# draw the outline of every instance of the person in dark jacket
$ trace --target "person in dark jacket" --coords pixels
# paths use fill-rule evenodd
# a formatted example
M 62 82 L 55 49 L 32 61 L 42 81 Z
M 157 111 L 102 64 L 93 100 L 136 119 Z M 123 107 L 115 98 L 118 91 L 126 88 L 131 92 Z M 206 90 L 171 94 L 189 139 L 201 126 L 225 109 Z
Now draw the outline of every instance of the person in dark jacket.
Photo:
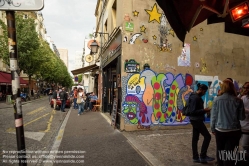
M 65 108 L 67 97 L 68 97 L 66 91 L 65 93 L 65 88 L 63 87 L 61 92 L 59 94 L 61 102 L 61 112 L 65 112 Z
M 207 163 L 207 161 L 212 161 L 216 159 L 207 156 L 207 150 L 209 146 L 209 144 L 211 140 L 211 136 L 204 123 L 205 118 L 205 114 L 210 112 L 211 108 L 205 108 L 204 110 L 204 105 L 203 107 L 204 102 L 201 97 L 207 92 L 208 88 L 205 84 L 197 84 L 198 90 L 190 95 L 189 100 L 189 108 L 191 112 L 191 114 L 189 117 L 191 123 L 193 128 L 192 143 L 193 162 Z M 199 134 L 203 135 L 204 139 L 202 144 L 200 156 L 199 157 L 198 150 L 198 146 Z
M 52 97 L 53 103 L 53 108 L 56 109 L 56 103 L 58 92 L 57 90 L 54 90 Z

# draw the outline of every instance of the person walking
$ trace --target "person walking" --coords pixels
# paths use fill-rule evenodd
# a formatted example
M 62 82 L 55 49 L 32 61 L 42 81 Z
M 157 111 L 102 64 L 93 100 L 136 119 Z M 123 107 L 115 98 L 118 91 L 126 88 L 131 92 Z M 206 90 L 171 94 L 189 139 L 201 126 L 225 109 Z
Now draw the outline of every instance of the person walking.
M 189 98 L 189 107 L 191 114 L 189 117 L 191 124 L 193 128 L 192 142 L 192 146 L 193 162 L 204 163 L 215 160 L 214 158 L 207 156 L 207 151 L 211 140 L 211 136 L 204 123 L 205 118 L 205 114 L 210 112 L 211 108 L 205 108 L 204 110 L 204 105 L 203 107 L 204 102 L 201 97 L 207 92 L 208 88 L 205 84 L 199 84 L 198 82 L 197 86 L 198 88 L 196 92 L 191 93 L 190 97 Z M 202 145 L 201 150 L 200 156 L 198 153 L 198 142 L 200 133 L 204 138 Z
M 73 97 L 74 107 L 73 105 L 74 109 L 78 109 L 78 104 L 76 103 L 78 90 L 77 91 L 77 87 L 74 87 L 73 92 Z
M 239 145 L 239 141 L 241 137 L 241 129 L 240 120 L 245 120 L 245 111 L 243 102 L 240 98 L 236 97 L 236 91 L 234 85 L 231 81 L 226 79 L 222 82 L 221 87 L 220 96 L 216 97 L 213 102 L 213 106 L 211 112 L 211 116 L 210 125 L 212 133 L 215 134 L 217 151 L 216 152 L 217 162 L 218 166 L 235 166 L 235 160 L 225 154 L 233 153 L 235 147 Z
M 85 95 L 82 88 L 79 88 L 77 95 L 77 99 L 78 109 L 78 116 L 82 114 L 84 111 L 84 101 L 85 103 L 84 99 Z
M 52 89 L 50 89 L 48 94 L 49 98 L 49 105 L 51 101 L 53 96 L 53 92 Z
M 246 118 L 245 119 L 240 121 L 242 133 L 241 141 L 241 145 L 243 149 L 246 153 L 247 154 L 245 154 L 248 159 L 249 157 L 249 82 L 246 82 L 242 87 L 243 91 L 242 89 L 242 95 L 241 93 L 242 97 L 241 98 L 243 102 L 245 110 L 245 114 Z
M 66 91 L 65 93 L 65 89 L 64 86 L 59 94 L 61 102 L 61 112 L 65 112 L 65 108 L 67 97 L 68 97 Z
M 56 103 L 58 92 L 57 90 L 54 90 L 52 97 L 53 103 L 53 108 L 56 109 Z

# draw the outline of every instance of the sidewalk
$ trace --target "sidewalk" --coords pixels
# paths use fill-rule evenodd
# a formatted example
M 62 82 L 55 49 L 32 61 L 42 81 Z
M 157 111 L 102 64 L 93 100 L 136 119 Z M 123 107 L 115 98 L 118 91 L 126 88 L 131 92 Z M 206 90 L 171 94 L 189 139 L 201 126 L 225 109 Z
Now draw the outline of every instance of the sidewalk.
M 150 166 L 129 143 L 122 133 L 117 130 L 114 130 L 112 126 L 103 117 L 102 113 L 96 112 L 84 112 L 83 115 L 77 116 L 77 111 L 71 108 L 67 115 L 65 121 L 67 121 L 66 124 L 62 124 L 59 134 L 56 139 L 51 151 L 59 151 L 59 156 L 61 152 L 65 156 L 66 154 L 72 157 L 66 159 L 55 159 L 54 161 L 59 163 L 54 166 L 64 165 L 63 162 L 65 162 L 65 164 L 69 164 L 69 162 L 77 162 L 78 164 L 76 165 L 95 166 L 114 166 L 118 165 L 123 166 Z M 77 164 L 75 163 L 71 163 L 71 165 Z M 73 158 L 78 156 L 80 158 Z

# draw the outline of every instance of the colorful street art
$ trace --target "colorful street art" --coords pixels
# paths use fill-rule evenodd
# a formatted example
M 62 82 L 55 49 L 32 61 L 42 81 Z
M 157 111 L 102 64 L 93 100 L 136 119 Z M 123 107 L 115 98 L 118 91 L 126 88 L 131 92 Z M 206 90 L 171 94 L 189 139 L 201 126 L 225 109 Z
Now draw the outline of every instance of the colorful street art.
M 218 78 L 218 76 L 200 76 L 198 75 L 194 77 L 189 74 L 182 74 L 174 75 L 169 72 L 165 74 L 161 73 L 156 73 L 150 69 L 146 69 L 141 72 L 134 74 L 129 74 L 126 79 L 122 83 L 126 88 L 123 92 L 122 113 L 126 120 L 124 121 L 127 123 L 140 125 L 147 127 L 157 125 L 172 126 L 181 125 L 185 125 L 189 123 L 189 118 L 183 115 L 182 114 L 182 110 L 188 97 L 189 97 L 190 93 L 197 90 L 197 83 L 205 84 L 209 87 L 209 91 L 203 97 L 204 107 L 212 107 L 212 103 L 214 99 L 217 95 L 220 88 L 220 84 L 221 82 Z M 206 121 L 209 122 L 209 118 L 206 114 Z

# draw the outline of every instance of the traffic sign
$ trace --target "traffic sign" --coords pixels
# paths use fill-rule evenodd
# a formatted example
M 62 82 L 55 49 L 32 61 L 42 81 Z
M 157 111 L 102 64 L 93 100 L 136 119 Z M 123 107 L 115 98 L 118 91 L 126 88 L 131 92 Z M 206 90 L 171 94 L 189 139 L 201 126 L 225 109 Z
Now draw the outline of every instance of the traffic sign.
M 44 5 L 44 0 L 0 0 L 0 10 L 4 10 L 21 11 L 38 11 L 42 9 L 43 9 Z

